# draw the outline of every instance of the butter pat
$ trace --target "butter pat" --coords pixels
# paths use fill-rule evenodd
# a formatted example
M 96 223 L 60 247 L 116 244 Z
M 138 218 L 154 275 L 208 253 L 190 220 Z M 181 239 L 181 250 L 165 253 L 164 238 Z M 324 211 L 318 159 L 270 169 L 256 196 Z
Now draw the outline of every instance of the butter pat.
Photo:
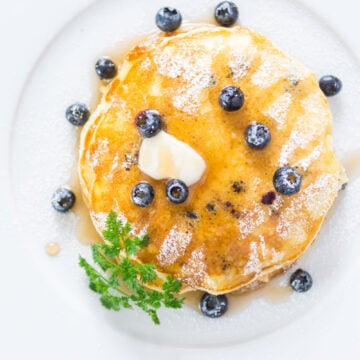
M 206 169 L 206 164 L 202 157 L 191 147 L 187 144 L 177 139 L 173 136 L 161 130 L 157 135 L 151 138 L 144 138 L 140 147 L 138 164 L 141 171 L 154 179 L 159 180 L 172 178 L 181 180 L 188 186 L 192 185 L 200 180 Z

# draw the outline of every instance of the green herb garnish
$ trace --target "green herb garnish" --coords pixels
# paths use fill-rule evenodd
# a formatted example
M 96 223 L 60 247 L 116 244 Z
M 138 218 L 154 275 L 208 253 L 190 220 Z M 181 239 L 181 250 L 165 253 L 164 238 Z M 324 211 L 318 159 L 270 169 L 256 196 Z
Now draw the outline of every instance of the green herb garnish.
M 80 256 L 79 264 L 85 271 L 89 279 L 89 288 L 95 292 L 100 294 L 100 300 L 103 306 L 110 310 L 119 311 L 122 309 L 133 309 L 133 306 L 137 306 L 149 315 L 155 324 L 160 324 L 157 311 L 162 305 L 168 308 L 172 308 L 177 309 L 182 307 L 184 299 L 180 299 L 174 296 L 179 293 L 181 286 L 181 282 L 173 277 L 168 276 L 162 286 L 162 292 L 148 289 L 143 285 L 155 281 L 157 277 L 154 264 L 138 264 L 131 261 L 131 257 L 137 254 L 139 250 L 147 246 L 149 239 L 147 234 L 143 236 L 134 236 L 130 234 L 132 229 L 129 223 L 123 224 L 123 222 L 117 218 L 117 214 L 112 210 L 108 216 L 106 222 L 106 227 L 103 233 L 105 244 L 98 244 L 92 245 L 92 256 L 93 260 L 107 275 L 102 274 L 86 261 L 87 260 Z

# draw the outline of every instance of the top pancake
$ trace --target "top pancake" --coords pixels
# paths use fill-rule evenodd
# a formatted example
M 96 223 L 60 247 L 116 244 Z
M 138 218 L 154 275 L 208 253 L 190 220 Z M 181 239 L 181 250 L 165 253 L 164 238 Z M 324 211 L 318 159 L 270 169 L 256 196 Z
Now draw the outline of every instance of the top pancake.
M 331 113 L 326 99 L 319 88 L 316 77 L 305 67 L 280 51 L 267 39 L 243 27 L 225 28 L 202 26 L 169 36 L 161 34 L 153 36 L 134 47 L 123 59 L 119 59 L 119 74 L 104 90 L 101 102 L 82 132 L 79 169 L 83 193 L 95 226 L 100 233 L 103 229 L 105 219 L 110 210 L 115 210 L 121 218 L 130 222 L 137 231 L 147 231 L 150 237 L 149 246 L 138 254 L 138 261 L 155 263 L 159 273 L 170 274 L 180 279 L 190 288 L 202 289 L 214 294 L 229 292 L 262 281 L 294 262 L 311 243 L 346 177 L 332 149 L 331 126 Z M 190 187 L 190 196 L 184 204 L 170 204 L 165 195 L 165 181 L 153 180 L 141 172 L 137 165 L 137 158 L 142 139 L 135 126 L 134 117 L 144 109 L 157 109 L 163 117 L 166 131 L 188 144 L 202 156 L 207 165 L 206 173 L 200 182 Z M 273 205 L 262 205 L 262 196 L 273 189 L 273 175 L 278 168 L 285 165 L 295 167 L 303 176 L 302 188 L 298 194 L 291 196 L 277 195 Z M 253 120 L 264 124 L 270 129 L 272 140 L 264 150 L 252 150 L 245 142 L 245 129 Z M 233 113 L 226 112 L 217 104 L 220 90 L 229 85 L 239 86 L 245 94 L 245 104 L 241 110 Z M 141 181 L 151 182 L 155 192 L 155 199 L 149 207 L 141 208 L 133 204 L 130 196 L 132 187 Z

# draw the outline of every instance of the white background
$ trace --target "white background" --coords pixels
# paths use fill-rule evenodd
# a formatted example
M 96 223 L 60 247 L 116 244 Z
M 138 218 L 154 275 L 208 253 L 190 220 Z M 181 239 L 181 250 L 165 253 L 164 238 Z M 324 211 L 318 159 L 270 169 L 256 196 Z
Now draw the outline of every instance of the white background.
M 1 232 L 0 244 L 11 243 L 6 252 L 0 251 L 0 359 L 23 359 L 27 358 L 48 359 L 83 359 L 86 351 L 86 359 L 114 358 L 139 359 L 145 350 L 149 359 L 181 358 L 212 359 L 257 359 L 256 354 L 259 348 L 268 349 L 262 359 L 360 359 L 360 294 L 344 297 L 341 308 L 333 310 L 327 302 L 318 314 L 311 314 L 302 320 L 306 324 L 299 333 L 297 338 L 281 340 L 282 334 L 286 334 L 286 328 L 277 333 L 237 347 L 224 349 L 213 349 L 210 355 L 202 350 L 177 351 L 173 349 L 160 348 L 149 344 L 139 344 L 128 338 L 125 348 L 132 349 L 131 355 L 128 351 L 115 353 L 117 339 L 111 331 L 107 334 L 98 334 L 94 323 L 78 317 L 64 303 L 51 288 L 43 287 L 41 280 L 28 276 L 28 270 L 32 265 L 15 241 L 14 231 L 9 222 Z M 76 13 L 92 1 L 88 0 L 32 0 L 8 1 L 0 0 L 0 34 L 1 54 L 0 61 L 1 87 L 1 104 L 0 132 L 8 132 L 9 121 L 4 121 L 12 116 L 25 79 L 44 47 L 61 28 Z M 360 59 L 359 21 L 358 16 L 360 7 L 355 0 L 333 1 L 302 0 L 328 21 Z M 2 164 L 0 172 L 0 217 L 6 219 L 10 209 L 2 204 L 10 204 L 8 179 L 5 175 L 8 170 L 7 164 Z M 7 159 L 8 145 L 4 140 L 0 145 L 1 159 Z M 344 284 L 344 291 L 351 291 L 349 284 Z M 101 337 L 108 336 L 108 342 L 97 340 Z M 328 320 L 317 323 L 319 318 Z M 309 317 L 314 316 L 313 320 L 309 321 Z

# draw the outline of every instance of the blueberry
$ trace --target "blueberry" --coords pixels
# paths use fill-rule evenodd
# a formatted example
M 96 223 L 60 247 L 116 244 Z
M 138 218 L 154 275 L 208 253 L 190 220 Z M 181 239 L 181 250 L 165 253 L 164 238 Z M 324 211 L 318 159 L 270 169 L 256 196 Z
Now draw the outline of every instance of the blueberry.
M 60 212 L 66 212 L 71 209 L 74 205 L 75 201 L 76 198 L 74 193 L 70 190 L 66 188 L 60 188 L 56 190 L 52 196 L 51 202 L 54 209 Z
M 177 204 L 185 202 L 188 197 L 189 193 L 188 188 L 186 184 L 180 180 L 176 179 L 173 179 L 168 182 L 166 186 L 166 194 L 168 199 L 172 202 Z
M 95 70 L 100 79 L 111 79 L 115 77 L 117 73 L 117 68 L 114 62 L 108 58 L 101 58 L 96 62 L 95 69 Z
M 216 20 L 219 25 L 223 26 L 228 27 L 232 25 L 237 21 L 239 14 L 237 6 L 232 2 L 226 1 L 222 2 L 216 6 L 214 14 Z
M 80 126 L 84 125 L 89 118 L 90 116 L 90 112 L 86 105 L 85 105 L 81 103 L 75 103 L 67 108 L 65 115 L 67 120 L 73 125 L 78 126 Z
M 265 205 L 272 205 L 276 198 L 276 193 L 274 191 L 270 191 L 268 192 L 262 196 L 262 198 L 261 202 Z
M 216 210 L 216 205 L 213 203 L 209 203 L 206 205 L 206 209 L 210 212 L 213 212 L 213 214 Z
M 153 201 L 154 197 L 154 192 L 153 188 L 149 183 L 145 182 L 141 182 L 139 183 L 133 187 L 131 197 L 134 204 L 140 207 L 146 207 L 150 205 Z
M 192 211 L 188 212 L 187 211 L 186 216 L 190 219 L 198 219 L 198 216 L 196 212 Z
M 203 314 L 211 318 L 216 318 L 221 316 L 224 315 L 228 308 L 228 301 L 226 296 L 224 295 L 212 295 L 207 293 L 203 295 L 203 296 L 200 303 L 200 308 Z
M 270 131 L 269 130 L 265 125 L 255 122 L 251 123 L 246 130 L 246 141 L 249 146 L 254 149 L 262 149 L 267 146 L 271 139 Z
M 311 275 L 307 272 L 301 269 L 298 269 L 291 275 L 290 280 L 290 285 L 293 290 L 300 293 L 308 291 L 312 286 L 313 283 Z
M 176 30 L 180 27 L 182 21 L 182 17 L 180 12 L 176 9 L 171 7 L 164 7 L 159 10 L 156 15 L 155 19 L 157 27 L 161 30 L 165 32 L 172 32 Z
M 136 125 L 141 135 L 146 138 L 150 138 L 156 135 L 161 130 L 162 126 L 161 115 L 155 110 L 145 110 L 141 112 L 136 116 Z
M 280 193 L 284 195 L 292 195 L 298 193 L 300 189 L 302 181 L 302 177 L 300 173 L 299 173 L 294 169 L 290 167 L 286 167 L 279 168 L 275 173 L 273 179 L 273 184 L 276 190 Z
M 330 97 L 336 95 L 340 92 L 342 88 L 342 84 L 341 80 L 336 77 L 331 75 L 327 75 L 327 76 L 322 77 L 319 82 L 320 87 L 324 94 L 328 97 Z
M 231 112 L 239 110 L 242 107 L 244 103 L 244 95 L 240 88 L 232 86 L 226 86 L 221 92 L 219 98 L 219 103 L 222 108 L 226 111 Z

